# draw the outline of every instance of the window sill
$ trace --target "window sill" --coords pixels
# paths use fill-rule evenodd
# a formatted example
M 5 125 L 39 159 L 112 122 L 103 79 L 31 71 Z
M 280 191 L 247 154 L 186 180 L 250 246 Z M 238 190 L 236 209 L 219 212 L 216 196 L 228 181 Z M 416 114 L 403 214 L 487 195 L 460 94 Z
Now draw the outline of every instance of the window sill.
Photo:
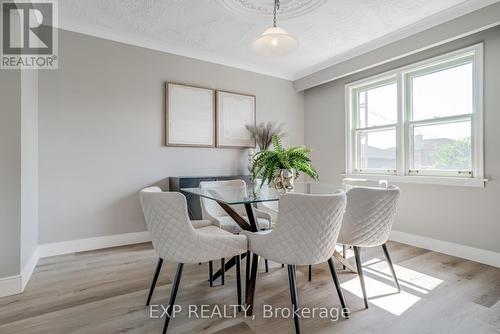
M 420 184 L 441 185 L 452 186 L 471 187 L 484 188 L 486 183 L 489 179 L 477 178 L 470 178 L 448 177 L 426 176 L 398 176 L 394 175 L 372 174 L 341 174 L 346 178 L 356 179 L 361 180 L 375 180 L 373 181 L 386 180 L 392 183 L 409 183 Z

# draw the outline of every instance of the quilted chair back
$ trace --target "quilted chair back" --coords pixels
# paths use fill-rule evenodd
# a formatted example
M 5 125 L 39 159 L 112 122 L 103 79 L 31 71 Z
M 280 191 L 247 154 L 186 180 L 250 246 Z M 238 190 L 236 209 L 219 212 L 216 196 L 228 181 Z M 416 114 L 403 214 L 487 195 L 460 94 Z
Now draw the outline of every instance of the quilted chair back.
M 185 196 L 178 192 L 161 192 L 161 189 L 157 187 L 151 187 L 142 190 L 140 193 L 140 199 L 146 223 L 151 236 L 154 248 L 161 258 L 174 262 L 185 262 L 184 255 L 190 252 L 190 245 L 195 244 L 196 235 L 188 216 L 186 200 Z
M 395 186 L 390 186 L 386 188 L 379 188 L 357 187 L 350 189 L 347 193 L 347 205 L 338 241 L 343 244 L 364 247 L 370 247 L 379 246 L 385 243 L 389 237 L 397 207 L 400 194 L 399 188 Z
M 227 213 L 221 208 L 217 202 L 211 199 L 200 197 L 201 202 L 202 216 L 203 219 L 210 219 L 210 217 L 216 217 L 227 216 Z M 223 187 L 227 187 L 240 188 L 243 195 L 246 190 L 246 183 L 244 180 L 236 179 L 235 180 L 217 181 L 204 181 L 200 182 L 200 189 L 215 189 Z M 246 215 L 245 209 L 243 205 L 233 205 L 232 208 L 237 212 L 242 215 Z
M 346 194 L 342 190 L 334 194 L 322 195 L 300 194 L 289 193 L 280 198 L 279 205 L 278 221 L 275 229 L 271 232 L 267 241 L 273 249 L 273 261 L 280 263 L 303 265 L 315 264 L 324 262 L 330 258 L 334 251 L 346 204 Z

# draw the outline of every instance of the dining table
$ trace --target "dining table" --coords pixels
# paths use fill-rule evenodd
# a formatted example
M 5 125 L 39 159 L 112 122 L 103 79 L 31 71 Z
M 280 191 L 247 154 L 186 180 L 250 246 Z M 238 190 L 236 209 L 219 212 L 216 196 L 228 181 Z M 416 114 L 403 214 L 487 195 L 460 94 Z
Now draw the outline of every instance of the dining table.
M 254 232 L 258 232 L 254 210 L 254 206 L 258 203 L 277 201 L 287 193 L 276 189 L 271 185 L 249 184 L 245 187 L 240 187 L 228 186 L 212 188 L 180 188 L 181 192 L 188 196 L 199 196 L 216 201 L 225 212 L 244 230 Z M 247 257 L 247 272 L 245 276 L 245 295 L 246 315 L 250 317 L 253 313 L 253 303 L 259 258 L 258 254 L 251 254 L 251 260 Z M 336 192 L 340 189 L 346 191 L 349 186 L 323 183 L 317 182 L 295 182 L 294 189 L 288 192 L 308 194 L 332 194 Z M 341 254 L 336 249 L 333 256 L 346 268 L 353 272 L 357 272 L 356 268 Z M 233 258 L 226 262 L 223 268 L 214 274 L 213 280 L 217 279 L 222 273 L 222 270 L 226 271 L 233 267 L 237 261 Z M 243 205 L 246 213 L 246 217 L 240 213 L 244 210 L 237 210 L 234 206 Z M 247 254 L 242 254 L 243 258 Z

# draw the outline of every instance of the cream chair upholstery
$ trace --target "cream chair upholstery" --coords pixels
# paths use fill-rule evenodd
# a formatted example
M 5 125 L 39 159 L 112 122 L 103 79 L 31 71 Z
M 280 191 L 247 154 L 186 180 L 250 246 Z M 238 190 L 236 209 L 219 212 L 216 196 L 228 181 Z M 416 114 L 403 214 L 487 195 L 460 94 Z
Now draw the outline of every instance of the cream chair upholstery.
M 390 186 L 387 188 L 377 188 L 357 187 L 350 189 L 347 193 L 347 206 L 339 236 L 338 242 L 360 247 L 373 247 L 380 246 L 388 240 L 392 227 L 393 222 L 397 207 L 400 192 L 398 187 L 394 186 Z
M 158 260 L 152 283 L 150 288 L 146 305 L 149 305 L 156 286 L 156 283 L 164 260 L 160 257 Z M 190 222 L 195 229 L 201 228 L 214 225 L 211 221 L 207 220 L 191 220 Z M 163 191 L 158 187 L 155 186 L 147 188 L 147 192 L 154 192 L 159 193 Z M 209 269 L 209 280 L 212 287 L 212 274 Z
M 234 233 L 238 233 L 242 231 L 241 227 L 223 210 L 217 202 L 211 199 L 200 197 L 202 214 L 202 219 L 211 221 L 214 225 L 218 226 L 222 229 Z M 200 182 L 200 188 L 205 189 L 215 189 L 219 187 L 232 187 L 239 188 L 242 192 L 246 192 L 246 184 L 244 180 L 228 180 L 226 181 L 206 181 Z M 258 229 L 262 230 L 270 228 L 272 219 L 271 215 L 258 209 L 254 209 L 255 218 Z M 241 216 L 248 221 L 246 211 L 244 205 L 233 205 L 232 208 Z
M 177 271 L 169 302 L 171 311 L 174 304 L 184 264 L 210 261 L 227 257 L 234 257 L 237 262 L 237 269 L 238 303 L 241 304 L 241 286 L 239 270 L 239 255 L 247 251 L 247 238 L 243 235 L 234 235 L 215 226 L 207 226 L 195 229 L 190 222 L 188 215 L 186 199 L 183 194 L 176 192 L 159 192 L 157 187 L 143 189 L 140 193 L 140 198 L 147 227 L 150 232 L 154 249 L 160 258 L 178 263 Z M 170 317 L 166 317 L 163 333 L 167 330 Z
M 387 188 L 389 184 L 387 180 L 374 180 L 359 178 L 344 178 L 343 181 L 343 185 L 347 188 L 345 189 L 349 189 L 356 186 L 361 187 L 370 187 L 383 188 Z M 347 246 L 343 244 L 343 251 L 342 253 L 344 258 L 346 258 L 346 252 Z M 345 266 L 342 268 L 345 269 Z
M 212 221 L 208 220 L 190 220 L 191 223 L 194 228 L 196 229 L 200 228 L 214 225 L 215 226 Z M 162 193 L 162 189 L 156 186 L 151 186 L 153 187 L 146 188 L 148 192 Z
M 260 202 L 256 204 L 258 209 L 261 211 L 266 213 L 270 215 L 271 221 L 271 227 L 274 227 L 277 221 L 279 205 L 279 201 L 267 201 L 265 202 Z M 262 180 L 260 179 L 256 179 L 255 182 L 255 186 L 258 187 L 260 192 L 268 191 L 267 186 L 273 187 L 269 185 L 262 188 L 261 187 Z
M 400 292 L 400 288 L 387 248 L 386 243 L 389 237 L 397 208 L 400 192 L 399 188 L 391 185 L 386 188 L 364 187 L 354 187 L 347 192 L 347 205 L 338 239 L 341 244 L 353 246 L 359 275 L 362 287 L 365 305 L 368 309 L 368 304 L 364 282 L 364 277 L 361 264 L 360 251 L 360 247 L 373 247 L 382 246 L 387 259 L 397 287 Z
M 326 195 L 296 194 L 292 193 L 285 194 L 280 200 L 278 222 L 274 230 L 254 233 L 246 231 L 242 232 L 248 237 L 250 251 L 271 261 L 288 264 L 290 289 L 293 307 L 297 308 L 297 294 L 295 280 L 295 265 L 309 265 L 321 263 L 328 261 L 331 273 L 343 308 L 345 309 L 345 303 L 333 263 L 332 258 L 346 205 L 346 194 L 342 190 L 334 194 Z M 297 317 L 294 317 L 296 333 L 300 331 Z M 252 277 L 256 275 L 256 269 L 252 268 Z
M 305 265 L 321 263 L 326 261 L 332 256 L 340 228 L 341 221 L 345 207 L 345 193 L 339 191 L 339 193 L 330 195 L 314 195 L 289 193 L 280 198 L 280 209 L 276 228 L 270 231 L 255 233 L 243 232 L 249 237 L 249 249 L 259 255 L 275 262 L 296 265 Z
M 278 201 L 270 201 L 266 202 L 261 202 L 257 203 L 257 208 L 261 211 L 266 213 L 270 215 L 271 219 L 271 226 L 274 228 L 277 222 L 278 217 L 279 203 Z
M 196 229 L 205 227 L 210 226 L 214 226 L 213 222 L 212 222 L 209 220 L 191 220 L 191 222 L 192 226 Z

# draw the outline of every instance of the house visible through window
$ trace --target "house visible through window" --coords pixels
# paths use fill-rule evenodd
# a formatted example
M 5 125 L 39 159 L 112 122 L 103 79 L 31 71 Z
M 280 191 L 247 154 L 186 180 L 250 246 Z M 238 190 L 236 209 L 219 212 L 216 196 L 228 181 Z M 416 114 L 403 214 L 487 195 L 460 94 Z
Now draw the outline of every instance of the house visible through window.
M 346 166 L 348 174 L 388 174 L 404 176 L 415 175 L 465 177 L 482 177 L 482 103 L 481 99 L 482 77 L 482 45 L 477 45 L 472 47 L 347 85 L 346 90 L 348 108 Z

